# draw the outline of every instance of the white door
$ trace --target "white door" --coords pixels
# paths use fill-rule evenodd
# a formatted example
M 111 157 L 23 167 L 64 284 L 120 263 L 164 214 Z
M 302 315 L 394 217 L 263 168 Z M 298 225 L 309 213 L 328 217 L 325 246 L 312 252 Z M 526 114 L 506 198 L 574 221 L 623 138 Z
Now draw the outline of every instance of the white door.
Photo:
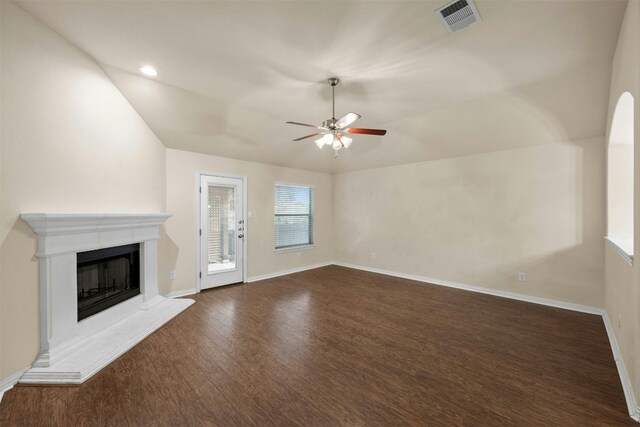
M 243 179 L 235 178 L 201 175 L 200 202 L 200 288 L 205 289 L 243 281 L 244 241 L 245 229 L 243 199 Z

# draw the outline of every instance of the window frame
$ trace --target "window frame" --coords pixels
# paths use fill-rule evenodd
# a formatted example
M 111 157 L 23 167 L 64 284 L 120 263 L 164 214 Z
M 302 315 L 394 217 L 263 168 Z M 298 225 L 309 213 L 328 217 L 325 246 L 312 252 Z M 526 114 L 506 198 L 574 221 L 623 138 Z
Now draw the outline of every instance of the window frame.
M 315 189 L 315 185 L 275 181 L 273 189 L 274 201 L 274 252 L 285 252 L 303 250 L 313 248 L 315 248 L 314 240 L 315 232 L 314 233 L 315 222 L 314 218 L 315 214 L 314 209 Z M 277 246 L 276 238 L 278 225 L 276 221 L 278 217 L 288 217 L 294 216 L 307 217 L 309 218 L 309 242 L 301 244 L 282 246 Z M 276 193 L 278 187 L 299 187 L 309 189 L 309 214 L 276 214 Z

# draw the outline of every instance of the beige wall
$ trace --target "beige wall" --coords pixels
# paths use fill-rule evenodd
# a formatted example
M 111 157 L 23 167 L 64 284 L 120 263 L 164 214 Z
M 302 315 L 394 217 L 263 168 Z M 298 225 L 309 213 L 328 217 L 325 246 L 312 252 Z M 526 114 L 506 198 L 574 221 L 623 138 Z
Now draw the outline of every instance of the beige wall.
M 633 228 L 634 214 L 633 203 L 634 145 L 610 145 L 607 151 L 607 228 L 606 232 L 608 236 L 631 237 L 633 234 Z
M 640 237 L 640 216 L 636 210 L 634 225 L 634 235 L 636 258 L 633 266 L 628 264 L 609 246 L 606 250 L 606 266 L 605 307 L 612 322 L 625 365 L 633 385 L 636 398 L 640 397 L 640 273 L 637 250 Z M 626 90 L 633 95 L 635 102 L 635 147 L 640 146 L 639 126 L 640 120 L 640 109 L 637 104 L 640 99 L 640 1 L 628 1 L 627 7 L 617 47 L 613 65 L 609 104 L 608 130 L 610 130 L 614 109 L 620 97 Z M 640 149 L 634 152 L 635 161 L 634 206 L 637 207 L 640 199 Z
M 334 180 L 334 213 L 336 250 L 339 261 L 455 282 L 599 307 L 603 307 L 604 163 L 604 142 L 601 137 L 562 144 L 554 144 L 340 174 Z M 518 271 L 528 273 L 526 282 L 517 282 Z
M 3 124 L 1 136 L 0 261 L 1 319 L 0 334 L 2 338 L 0 379 L 30 365 L 38 352 L 38 276 L 34 234 L 18 217 L 21 212 L 160 212 L 165 210 L 164 147 L 93 60 L 75 47 L 11 3 L 2 1 L 1 102 Z
M 253 214 L 248 220 L 248 276 L 258 276 L 333 260 L 332 175 L 300 170 L 169 149 L 166 151 L 167 211 L 173 214 L 165 226 L 167 235 L 160 243 L 160 292 L 187 290 L 196 287 L 197 223 L 197 201 L 196 185 L 198 172 L 217 174 L 227 174 L 247 177 L 248 193 L 248 210 Z M 298 251 L 279 253 L 274 253 L 274 185 L 275 181 L 314 185 L 314 238 L 315 248 Z M 169 281 L 170 271 L 176 271 L 176 279 Z

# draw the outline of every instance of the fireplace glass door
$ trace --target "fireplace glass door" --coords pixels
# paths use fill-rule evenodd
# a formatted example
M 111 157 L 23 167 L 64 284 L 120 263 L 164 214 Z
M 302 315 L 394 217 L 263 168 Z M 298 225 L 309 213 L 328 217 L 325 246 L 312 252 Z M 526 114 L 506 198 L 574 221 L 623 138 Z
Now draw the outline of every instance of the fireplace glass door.
M 126 300 L 140 294 L 140 273 L 139 244 L 134 244 L 77 253 L 77 285 L 78 321 L 86 318 Z

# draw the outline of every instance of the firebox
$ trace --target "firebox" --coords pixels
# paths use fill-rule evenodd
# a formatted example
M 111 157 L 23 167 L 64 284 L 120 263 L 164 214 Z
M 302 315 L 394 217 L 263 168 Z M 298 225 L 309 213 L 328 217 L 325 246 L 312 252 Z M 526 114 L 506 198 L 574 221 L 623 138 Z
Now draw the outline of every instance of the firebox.
M 86 318 L 133 297 L 140 294 L 140 252 L 139 243 L 127 245 L 77 253 L 77 293 L 78 321 Z

